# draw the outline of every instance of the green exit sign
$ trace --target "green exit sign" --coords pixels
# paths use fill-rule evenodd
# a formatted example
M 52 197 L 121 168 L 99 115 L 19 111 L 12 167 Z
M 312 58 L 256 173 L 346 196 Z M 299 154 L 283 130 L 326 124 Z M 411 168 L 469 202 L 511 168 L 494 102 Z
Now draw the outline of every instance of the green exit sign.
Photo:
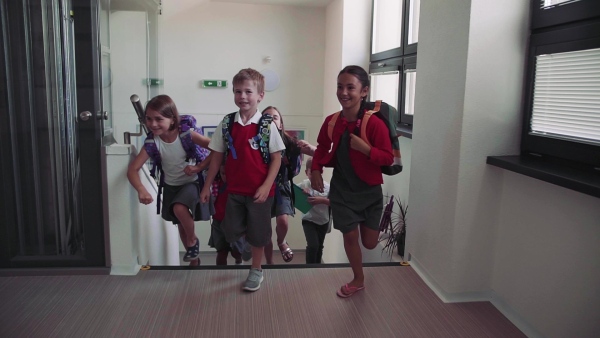
M 205 88 L 226 88 L 227 86 L 227 80 L 202 80 L 202 87 Z

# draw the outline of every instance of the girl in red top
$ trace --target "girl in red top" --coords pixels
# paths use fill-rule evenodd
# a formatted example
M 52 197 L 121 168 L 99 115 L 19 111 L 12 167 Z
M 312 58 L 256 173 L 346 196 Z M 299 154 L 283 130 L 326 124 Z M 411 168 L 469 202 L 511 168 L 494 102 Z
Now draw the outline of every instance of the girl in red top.
M 337 97 L 342 107 L 341 113 L 333 128 L 332 138 L 328 137 L 328 126 L 331 120 L 331 115 L 326 118 L 320 130 L 317 140 L 317 147 L 314 153 L 312 168 L 312 188 L 323 193 L 322 167 L 334 167 L 329 196 L 334 227 L 343 233 L 344 247 L 354 275 L 353 279 L 338 290 L 337 295 L 344 298 L 351 296 L 364 288 L 364 275 L 362 265 L 362 254 L 359 242 L 359 238 L 366 249 L 376 248 L 379 236 L 379 224 L 383 209 L 383 197 L 381 185 L 383 181 L 380 166 L 393 164 L 392 148 L 387 127 L 383 121 L 378 118 L 371 118 L 366 129 L 366 135 L 372 146 L 370 146 L 358 136 L 361 120 L 365 112 L 364 107 L 370 84 L 367 72 L 359 66 L 347 66 L 338 74 Z

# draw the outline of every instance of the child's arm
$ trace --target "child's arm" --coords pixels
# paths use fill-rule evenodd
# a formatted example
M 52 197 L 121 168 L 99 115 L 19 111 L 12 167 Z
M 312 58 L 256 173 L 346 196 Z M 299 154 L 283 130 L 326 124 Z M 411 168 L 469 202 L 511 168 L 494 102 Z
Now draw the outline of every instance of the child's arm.
M 329 206 L 330 204 L 328 197 L 324 197 L 318 196 L 314 197 L 310 196 L 312 197 L 308 197 L 307 200 L 312 206 L 319 204 L 324 204 Z
M 204 148 L 208 148 L 208 146 L 210 142 L 211 139 L 206 136 L 202 135 L 197 132 L 192 130 L 191 132 L 192 140 L 195 144 L 199 145 Z
M 127 172 L 127 177 L 130 183 L 133 187 L 138 193 L 139 202 L 143 204 L 149 204 L 153 202 L 153 197 L 147 190 L 144 186 L 141 180 L 139 175 L 139 171 L 147 160 L 149 159 L 149 156 L 143 147 L 140 152 L 130 164 L 129 164 Z
M 211 160 L 213 156 L 213 152 L 211 152 L 203 161 L 199 163 L 194 166 L 189 165 L 184 168 L 184 173 L 189 176 L 192 176 L 204 170 L 209 167 Z
M 210 198 L 211 192 L 210 190 L 213 182 L 216 175 L 219 171 L 221 163 L 223 162 L 224 153 L 222 152 L 213 151 L 211 151 L 212 159 L 210 160 L 209 167 L 205 180 L 205 181 L 200 194 L 200 199 L 202 203 L 207 203 Z
M 281 152 L 270 153 L 271 160 L 269 164 L 268 173 L 266 178 L 262 185 L 258 188 L 254 196 L 254 203 L 264 203 L 268 197 L 270 191 L 278 172 L 281 165 Z

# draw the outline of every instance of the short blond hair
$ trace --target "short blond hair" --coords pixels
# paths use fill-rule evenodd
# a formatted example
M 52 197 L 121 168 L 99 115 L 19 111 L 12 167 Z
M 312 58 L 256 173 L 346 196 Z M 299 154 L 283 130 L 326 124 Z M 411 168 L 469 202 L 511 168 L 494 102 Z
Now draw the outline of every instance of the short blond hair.
M 247 68 L 239 71 L 234 77 L 232 83 L 235 90 L 235 85 L 242 83 L 247 80 L 253 81 L 257 88 L 258 93 L 263 93 L 265 84 L 264 76 L 259 72 L 251 68 Z

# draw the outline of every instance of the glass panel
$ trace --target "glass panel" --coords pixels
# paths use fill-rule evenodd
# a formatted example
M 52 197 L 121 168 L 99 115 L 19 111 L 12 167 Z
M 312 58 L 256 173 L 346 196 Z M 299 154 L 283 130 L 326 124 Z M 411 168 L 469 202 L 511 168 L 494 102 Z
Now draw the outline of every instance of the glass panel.
M 370 74 L 371 78 L 371 90 L 369 96 L 369 101 L 381 100 L 397 108 L 398 102 L 399 83 L 400 71 L 393 71 L 395 72 L 378 73 Z
M 15 221 L 3 225 L 15 246 L 10 253 L 11 257 L 28 256 L 83 256 L 83 237 L 78 176 L 77 149 L 77 131 L 75 127 L 74 79 L 72 70 L 74 66 L 73 55 L 73 24 L 67 1 L 49 0 L 48 1 L 8 2 L 5 7 L 10 19 L 2 24 L 3 34 L 11 36 L 11 43 L 0 46 L 2 53 L 9 56 L 8 79 L 21 79 L 10 83 L 11 91 L 7 93 L 12 108 L 6 112 L 10 126 L 9 135 L 3 135 L 1 145 L 3 154 L 9 154 L 10 159 L 3 158 L 3 163 L 11 164 L 4 179 L 14 192 L 11 210 L 4 210 L 3 215 Z
M 405 107 L 404 114 L 409 115 L 414 115 L 414 101 L 415 97 L 416 79 L 416 70 L 406 70 L 405 73 L 406 84 L 405 97 Z
M 402 42 L 401 38 L 403 21 L 402 18 L 404 0 L 375 0 L 373 10 L 373 20 L 372 53 L 373 54 L 389 50 L 400 47 Z
M 110 0 L 100 0 L 99 21 L 99 25 L 101 49 L 101 70 L 102 92 L 102 114 L 106 114 L 105 120 L 103 120 L 103 132 L 105 136 L 113 133 L 113 120 L 112 97 L 111 87 L 112 85 L 111 58 L 111 46 L 110 23 L 111 18 L 110 5 L 111 5 Z
M 418 43 L 419 18 L 420 14 L 420 0 L 411 0 L 410 3 L 409 15 L 408 36 L 408 44 Z

